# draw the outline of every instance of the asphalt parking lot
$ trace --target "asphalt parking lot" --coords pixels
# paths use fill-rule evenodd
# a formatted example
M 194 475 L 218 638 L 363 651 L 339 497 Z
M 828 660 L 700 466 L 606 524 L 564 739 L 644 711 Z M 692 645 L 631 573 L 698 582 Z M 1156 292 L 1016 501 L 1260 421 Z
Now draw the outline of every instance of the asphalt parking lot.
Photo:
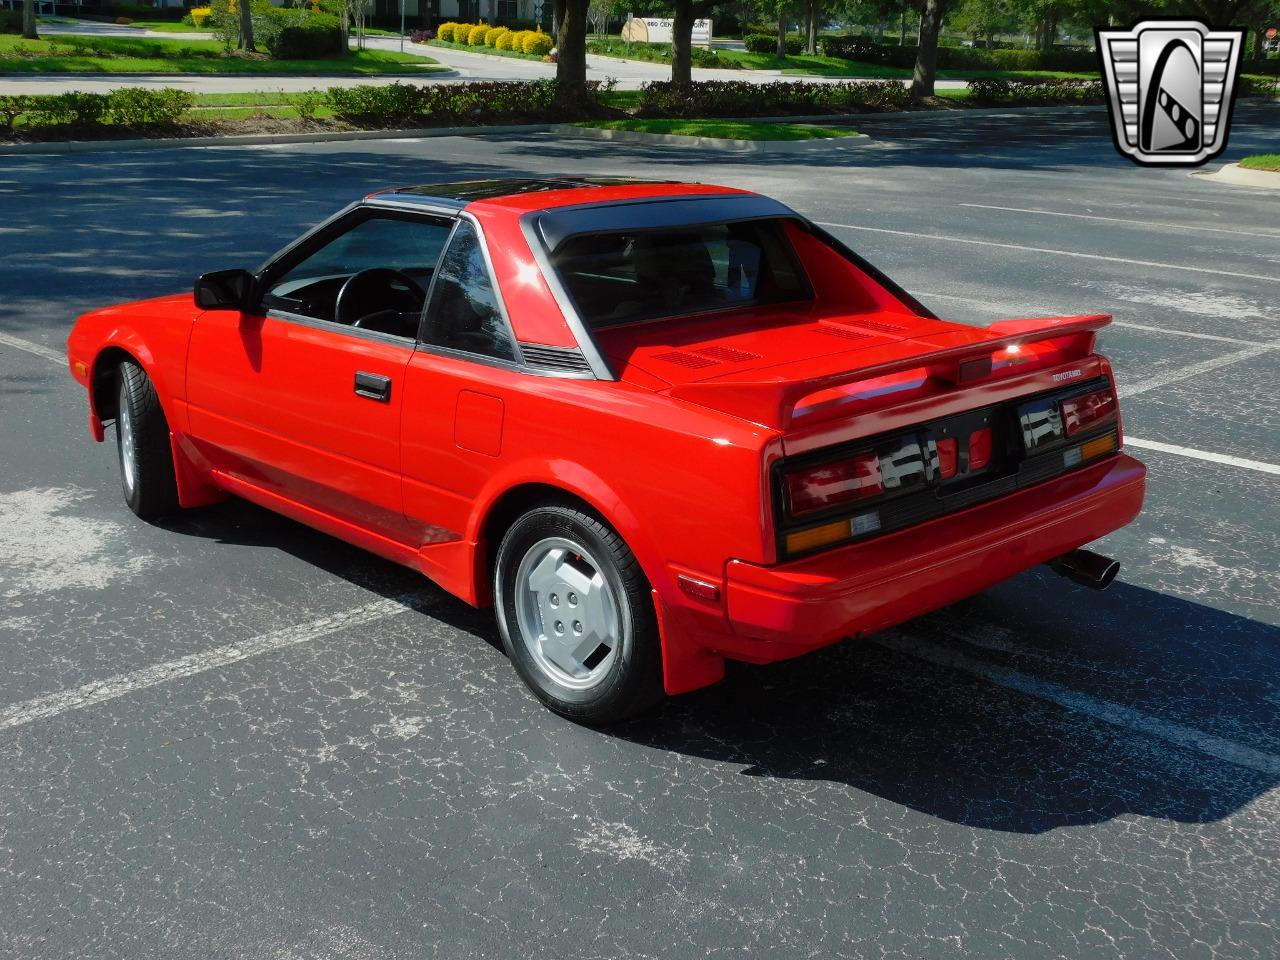
M 748 159 L 542 136 L 8 157 L 0 171 L 0 957 L 347 958 L 497 957 L 1272 958 L 1280 954 L 1280 773 L 1280 193 L 1214 184 L 1178 171 L 1139 169 L 1116 157 L 1101 113 L 866 122 L 873 144 L 832 164 L 769 156 Z M 307 226 L 378 186 L 536 171 L 660 175 L 741 185 L 773 195 L 822 222 L 944 316 L 980 324 L 1002 317 L 1106 311 L 1118 321 L 1102 340 L 1120 379 L 1126 434 L 1151 471 L 1144 515 L 1100 546 L 1125 565 L 1114 588 L 1096 595 L 1040 569 L 891 633 L 769 668 L 732 668 L 724 684 L 668 703 L 655 715 L 607 733 L 577 728 L 542 709 L 514 678 L 487 612 L 474 611 L 407 571 L 244 503 L 232 502 L 153 527 L 134 519 L 120 499 L 114 447 L 88 438 L 84 398 L 58 358 L 72 318 L 92 306 L 183 289 L 202 270 L 256 264 Z M 1276 148 L 1280 108 L 1240 107 L 1226 158 Z

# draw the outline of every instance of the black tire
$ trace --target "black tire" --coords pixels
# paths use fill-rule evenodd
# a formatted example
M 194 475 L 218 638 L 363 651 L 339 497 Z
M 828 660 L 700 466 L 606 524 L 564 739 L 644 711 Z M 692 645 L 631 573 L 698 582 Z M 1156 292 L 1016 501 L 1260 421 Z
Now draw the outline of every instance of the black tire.
M 117 369 L 117 402 L 116 435 L 122 487 L 126 503 L 137 516 L 145 520 L 156 519 L 176 512 L 179 507 L 169 428 L 153 384 L 143 369 L 134 362 L 124 361 Z M 132 433 L 132 450 L 128 450 L 127 436 Z
M 654 706 L 664 697 L 660 638 L 649 584 L 631 550 L 619 535 L 596 516 L 570 505 L 548 504 L 534 508 L 516 520 L 504 536 L 497 553 L 494 576 L 497 617 L 506 653 L 523 681 L 544 704 L 559 715 L 580 723 L 599 727 L 628 719 Z M 550 538 L 566 539 L 584 547 L 610 590 L 621 629 L 612 657 L 601 676 L 584 689 L 564 685 L 538 662 L 528 640 L 523 637 L 517 612 L 518 594 L 517 576 L 521 563 L 537 546 Z

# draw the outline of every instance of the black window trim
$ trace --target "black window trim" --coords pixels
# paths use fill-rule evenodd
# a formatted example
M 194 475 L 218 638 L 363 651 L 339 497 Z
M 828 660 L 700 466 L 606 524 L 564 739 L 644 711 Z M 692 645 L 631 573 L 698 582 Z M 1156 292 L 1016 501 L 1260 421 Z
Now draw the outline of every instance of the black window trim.
M 416 337 L 416 349 L 422 352 L 454 358 L 468 359 L 488 365 L 515 369 L 530 373 L 541 373 L 526 366 L 497 278 L 486 235 L 478 219 L 464 210 L 457 213 L 454 218 L 454 223 L 441 253 L 441 262 L 455 238 L 462 221 L 467 221 L 475 230 L 493 295 L 512 350 L 513 360 L 426 342 L 423 338 L 439 272 L 433 272 Z
M 412 351 L 416 346 L 416 337 L 403 337 L 300 314 L 274 307 L 265 307 L 266 287 L 271 280 L 297 265 L 328 243 L 366 221 L 377 218 L 417 222 L 426 220 L 447 222 L 451 227 L 441 252 L 441 257 L 456 226 L 456 213 L 432 210 L 412 211 L 382 207 L 355 202 L 324 221 L 279 251 L 260 267 L 255 276 L 255 284 L 259 293 L 259 306 L 264 315 L 316 329 L 339 333 L 356 338 L 402 346 Z M 424 314 L 435 277 L 434 268 L 423 309 Z

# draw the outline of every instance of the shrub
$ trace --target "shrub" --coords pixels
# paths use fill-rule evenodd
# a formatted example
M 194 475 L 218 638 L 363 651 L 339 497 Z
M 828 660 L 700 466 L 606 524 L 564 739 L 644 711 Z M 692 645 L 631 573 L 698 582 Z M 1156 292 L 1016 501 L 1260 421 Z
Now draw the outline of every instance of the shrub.
M 118 16 L 114 22 L 118 25 L 130 25 L 134 22 L 131 18 L 123 16 Z
M 302 18 L 291 16 L 299 11 L 279 10 L 263 16 L 260 21 L 264 24 L 271 23 L 276 29 L 262 39 L 273 60 L 298 60 L 315 59 L 336 56 L 342 52 L 342 41 L 339 20 L 333 15 L 321 13 L 304 14 Z
M 1105 100 L 1102 80 L 1066 79 L 1045 79 L 1025 80 L 993 78 L 971 80 L 968 86 L 972 99 L 980 103 L 1019 104 L 1097 103 Z
M 471 46 L 483 46 L 485 41 L 485 36 L 489 28 L 486 24 L 475 25 L 470 27 L 467 36 L 466 43 Z
M 486 32 L 484 38 L 484 43 L 486 47 L 494 48 L 499 37 L 503 34 L 510 31 L 505 27 L 491 27 Z
M 548 55 L 554 46 L 554 42 L 549 35 L 539 32 L 532 32 L 525 35 L 522 41 L 522 49 L 525 54 L 531 55 L 544 56 Z
M 18 117 L 27 111 L 30 98 L 24 95 L 0 95 L 0 124 L 6 132 L 11 132 Z
M 211 15 L 212 11 L 210 6 L 191 8 L 183 19 L 183 22 L 188 23 L 198 28 L 202 28 Z
M 512 45 L 513 39 L 520 35 L 518 32 L 509 30 L 497 36 L 494 46 L 498 50 L 512 50 Z
M 1097 57 L 1093 52 L 1074 50 L 985 49 L 960 47 L 938 47 L 937 65 L 940 69 L 961 70 L 997 70 L 1020 71 L 1039 70 L 1094 71 L 1098 69 Z M 860 36 L 823 37 L 822 50 L 824 55 L 879 65 L 909 68 L 914 66 L 917 51 L 914 45 L 903 46 L 879 44 Z
M 309 120 L 313 119 L 320 106 L 325 102 L 325 92 L 321 90 L 313 90 L 299 93 L 293 100 L 293 105 L 302 119 Z
M 1239 97 L 1275 97 L 1280 94 L 1280 77 L 1268 76 L 1255 76 L 1241 75 Z
M 113 122 L 128 126 L 142 126 L 171 125 L 177 122 L 194 103 L 194 96 L 188 91 L 169 88 L 157 89 L 135 88 L 122 88 L 108 94 L 107 112 Z
M 770 34 L 753 33 L 744 37 L 743 41 L 747 50 L 751 52 L 769 54 L 777 54 L 777 35 L 776 30 Z M 806 42 L 801 37 L 788 35 L 786 39 L 786 51 L 788 55 L 797 55 L 803 51 Z
M 0 9 L 0 34 L 11 33 L 16 34 L 20 34 L 22 29 L 22 12 L 15 10 L 10 10 Z
M 519 82 L 474 82 L 454 84 L 363 86 L 329 89 L 324 96 L 339 119 L 361 126 L 377 128 L 401 125 L 454 125 L 515 120 L 581 119 L 599 113 L 601 84 L 594 81 L 588 83 L 587 102 L 576 110 L 566 110 L 556 101 L 557 84 L 553 79 Z
M 436 34 L 438 40 L 448 42 L 454 42 L 454 32 L 459 25 L 455 22 L 450 21 L 441 24 L 437 27 Z
M 414 43 L 424 44 L 436 38 L 431 30 L 418 29 L 411 32 L 410 37 L 410 41 Z
M 900 83 L 893 81 L 818 84 L 782 81 L 760 84 L 743 81 L 712 81 L 680 86 L 665 81 L 649 83 L 642 88 L 638 114 L 649 117 L 692 117 L 777 116 L 860 112 L 903 108 L 909 104 L 909 91 Z

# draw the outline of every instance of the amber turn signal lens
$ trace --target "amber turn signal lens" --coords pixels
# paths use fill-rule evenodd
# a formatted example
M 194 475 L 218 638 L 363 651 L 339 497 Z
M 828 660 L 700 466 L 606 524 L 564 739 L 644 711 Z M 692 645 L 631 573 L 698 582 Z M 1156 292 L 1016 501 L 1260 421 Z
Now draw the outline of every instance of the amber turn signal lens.
M 806 530 L 786 534 L 786 549 L 789 554 L 801 553 L 847 539 L 851 536 L 851 523 L 848 518 Z
M 1116 450 L 1116 438 L 1113 434 L 1108 436 L 1098 437 L 1081 445 L 1081 460 L 1087 461 Z
M 74 371 L 77 376 L 86 377 L 89 371 L 87 364 L 83 361 L 76 360 L 73 366 Z

